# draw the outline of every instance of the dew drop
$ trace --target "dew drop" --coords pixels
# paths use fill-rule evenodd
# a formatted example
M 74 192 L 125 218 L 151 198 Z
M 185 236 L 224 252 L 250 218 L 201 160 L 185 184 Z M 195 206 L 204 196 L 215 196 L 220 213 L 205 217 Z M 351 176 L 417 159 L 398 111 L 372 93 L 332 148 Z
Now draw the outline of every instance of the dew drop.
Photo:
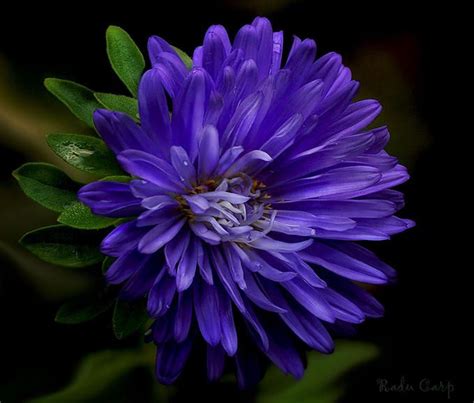
M 184 166 L 188 166 L 189 165 L 187 161 L 183 161 Z

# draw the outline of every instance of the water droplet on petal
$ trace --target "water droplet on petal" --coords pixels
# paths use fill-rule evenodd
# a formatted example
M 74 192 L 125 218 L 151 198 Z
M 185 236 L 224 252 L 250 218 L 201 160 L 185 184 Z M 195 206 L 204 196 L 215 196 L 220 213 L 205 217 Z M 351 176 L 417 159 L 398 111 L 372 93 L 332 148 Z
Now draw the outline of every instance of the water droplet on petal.
M 183 161 L 184 166 L 188 166 L 189 165 L 187 161 Z

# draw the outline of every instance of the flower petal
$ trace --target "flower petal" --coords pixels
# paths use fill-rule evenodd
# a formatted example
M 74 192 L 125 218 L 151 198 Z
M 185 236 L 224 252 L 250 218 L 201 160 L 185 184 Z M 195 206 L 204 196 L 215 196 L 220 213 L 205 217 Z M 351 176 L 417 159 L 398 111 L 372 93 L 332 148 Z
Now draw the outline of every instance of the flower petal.
M 175 170 L 165 161 L 146 152 L 134 150 L 128 150 L 120 153 L 118 159 L 124 169 L 131 174 L 137 176 L 150 182 L 159 187 L 164 192 L 179 192 L 183 190 L 183 184 L 176 176 Z
M 219 146 L 219 135 L 216 128 L 211 125 L 206 125 L 203 130 L 200 137 L 199 144 L 198 169 L 199 178 L 207 178 L 214 172 L 218 165 L 220 153 Z
M 134 196 L 128 183 L 123 183 L 107 181 L 98 181 L 87 184 L 79 190 L 78 195 L 79 200 L 91 208 L 92 212 L 99 215 L 104 215 L 110 217 L 126 217 L 139 215 L 144 210 L 141 206 L 141 200 Z
M 160 154 L 163 158 L 167 158 L 169 154 L 169 147 L 171 143 L 171 131 L 169 114 L 167 102 L 162 82 L 161 76 L 157 69 L 151 69 L 144 73 L 141 79 L 139 89 L 139 111 L 142 127 L 159 147 Z
M 161 224 L 157 225 L 143 236 L 138 244 L 138 248 L 141 253 L 150 254 L 154 253 L 174 238 L 179 232 L 187 220 L 183 219 L 179 220 L 175 216 L 167 221 Z
M 216 287 L 210 285 L 205 282 L 198 280 L 193 288 L 194 306 L 198 325 L 203 338 L 210 345 L 215 346 L 221 341 L 221 336 L 219 306 L 219 298 L 217 292 Z
M 110 149 L 117 155 L 124 150 L 145 150 L 149 152 L 158 152 L 157 144 L 153 142 L 143 130 L 134 122 L 132 118 L 125 114 L 120 112 L 116 112 L 103 109 L 98 109 L 93 113 L 94 124 L 97 130 Z
M 164 384 L 171 384 L 179 377 L 191 352 L 192 346 L 192 339 L 189 338 L 179 344 L 173 341 L 162 344 L 157 348 L 156 365 L 156 376 L 159 381 Z

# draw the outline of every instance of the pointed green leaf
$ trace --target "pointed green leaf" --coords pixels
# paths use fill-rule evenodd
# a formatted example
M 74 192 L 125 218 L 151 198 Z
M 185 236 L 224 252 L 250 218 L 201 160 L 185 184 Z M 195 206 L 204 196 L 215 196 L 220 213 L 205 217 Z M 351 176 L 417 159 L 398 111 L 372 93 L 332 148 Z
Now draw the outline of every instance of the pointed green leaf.
M 134 98 L 122 95 L 117 95 L 106 93 L 101 93 L 97 92 L 93 94 L 99 102 L 105 107 L 110 110 L 122 112 L 128 115 L 134 119 L 134 120 L 138 121 L 138 101 Z
M 21 188 L 26 195 L 38 203 L 47 208 L 57 212 L 62 212 L 67 205 L 76 200 L 76 193 L 78 189 L 78 185 L 74 182 L 62 171 L 53 165 L 44 163 L 26 163 L 12 173 L 15 178 L 16 178 Z
M 121 218 L 113 218 L 96 215 L 92 213 L 89 207 L 78 201 L 75 201 L 68 206 L 60 215 L 58 218 L 58 222 L 74 228 L 88 230 L 93 230 L 106 228 L 120 222 Z
M 40 228 L 27 233 L 21 238 L 19 243 L 39 258 L 46 262 L 62 266 L 75 268 L 91 266 L 102 261 L 103 257 L 99 249 L 99 245 L 105 234 L 99 231 L 82 231 L 63 225 L 54 225 L 52 226 Z
M 143 71 L 145 67 L 144 57 L 139 49 L 128 33 L 119 27 L 115 26 L 111 26 L 106 30 L 107 52 L 108 56 L 113 69 L 132 94 L 133 96 L 137 96 L 139 82 Z
M 115 260 L 115 258 L 108 256 L 106 256 L 102 263 L 102 265 L 101 270 L 104 275 Z
M 118 164 L 114 155 L 102 140 L 98 138 L 89 136 L 74 134 L 49 134 L 47 137 L 47 143 L 54 152 L 67 163 L 76 168 L 99 176 L 118 175 L 123 174 L 123 171 Z
M 119 339 L 125 338 L 142 328 L 145 323 L 149 319 L 144 301 L 138 301 L 130 302 L 122 301 L 118 299 L 115 306 L 113 317 L 113 327 L 115 336 Z
M 180 49 L 174 46 L 172 46 L 185 65 L 188 69 L 191 69 L 193 65 L 193 62 L 190 56 L 186 55 L 188 54 L 186 53 Z
M 112 181 L 117 182 L 126 183 L 130 182 L 133 178 L 129 176 L 123 175 L 115 175 L 111 176 L 107 176 L 103 178 L 100 179 L 100 181 Z
M 67 106 L 74 115 L 91 127 L 94 128 L 93 117 L 93 112 L 102 106 L 96 99 L 92 91 L 84 86 L 71 81 L 54 78 L 47 78 L 44 82 L 45 87 L 62 102 Z
M 99 294 L 85 297 L 81 297 L 64 303 L 59 309 L 56 315 L 55 320 L 56 322 L 66 324 L 76 324 L 91 320 L 108 310 L 112 306 L 114 299 L 111 295 L 103 292 Z

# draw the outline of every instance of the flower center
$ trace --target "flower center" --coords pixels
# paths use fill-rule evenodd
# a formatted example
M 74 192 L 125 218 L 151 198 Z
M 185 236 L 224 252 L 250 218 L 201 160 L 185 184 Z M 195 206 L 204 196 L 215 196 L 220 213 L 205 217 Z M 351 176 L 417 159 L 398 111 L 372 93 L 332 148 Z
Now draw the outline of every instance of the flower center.
M 216 243 L 228 241 L 247 243 L 264 236 L 270 231 L 276 214 L 271 208 L 269 201 L 270 197 L 265 191 L 265 186 L 261 181 L 255 180 L 245 174 L 241 174 L 231 178 L 216 179 L 208 180 L 193 188 L 189 194 L 181 195 L 176 197 L 185 216 L 189 218 L 190 224 L 198 235 L 208 240 L 212 240 Z

